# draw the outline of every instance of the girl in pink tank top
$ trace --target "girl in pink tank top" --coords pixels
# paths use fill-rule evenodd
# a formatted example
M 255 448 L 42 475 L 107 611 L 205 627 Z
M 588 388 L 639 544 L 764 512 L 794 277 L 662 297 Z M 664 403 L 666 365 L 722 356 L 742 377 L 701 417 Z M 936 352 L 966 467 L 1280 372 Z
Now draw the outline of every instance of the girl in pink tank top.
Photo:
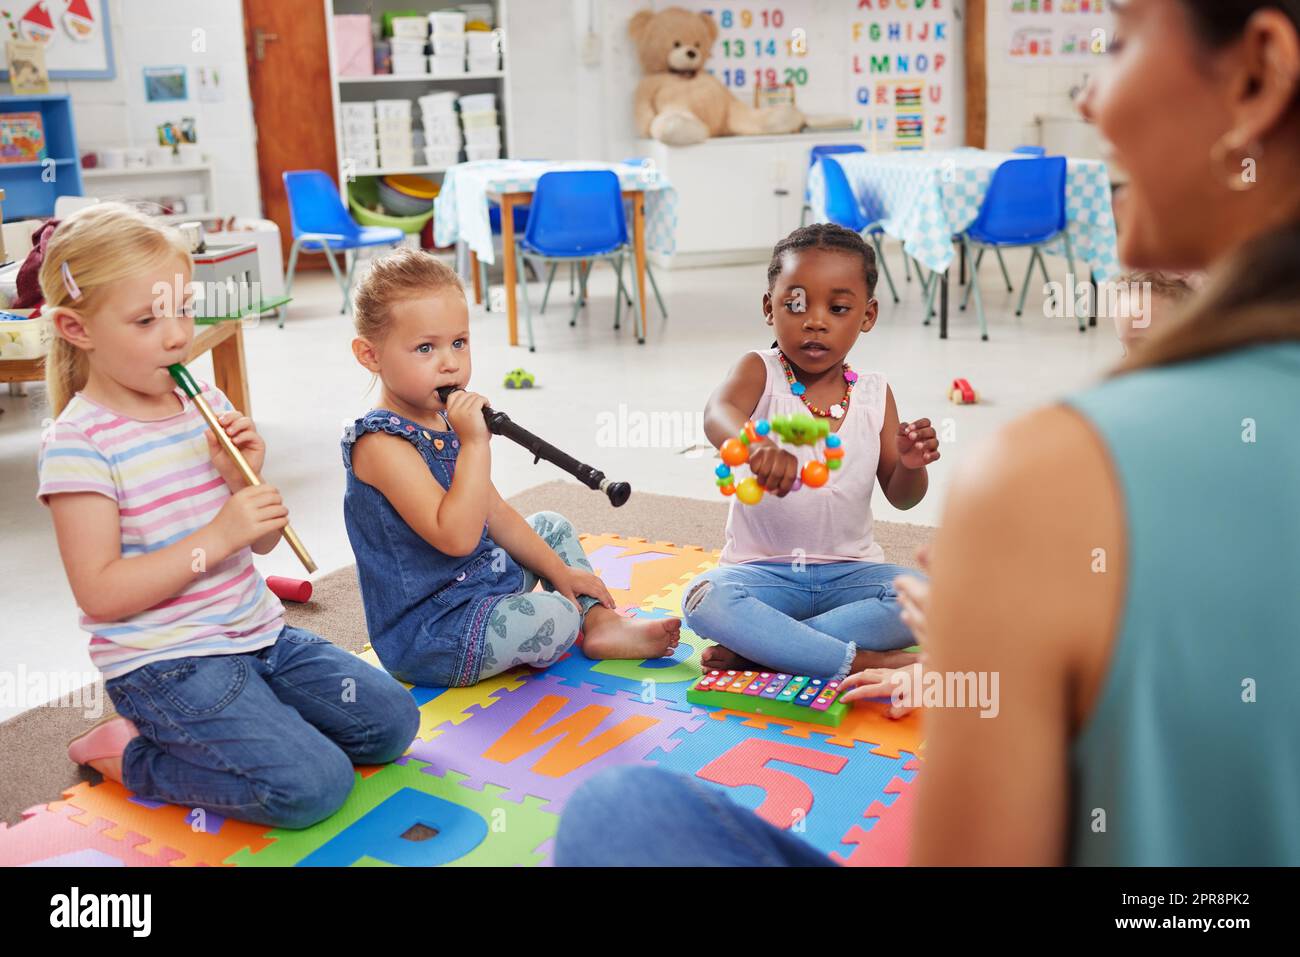
M 762 309 L 777 338 L 771 349 L 745 354 L 708 400 L 705 432 L 716 447 L 739 433 L 747 421 L 799 413 L 825 419 L 842 440 L 843 464 L 821 488 L 797 487 L 801 468 L 818 453 L 812 446 L 800 446 L 794 452 L 768 441 L 752 445 L 748 468 L 767 493 L 753 506 L 732 500 L 720 566 L 698 577 L 684 592 L 685 625 L 719 645 L 704 653 L 705 668 L 757 667 L 792 674 L 841 679 L 856 670 L 907 664 L 915 657 L 898 651 L 915 642 L 900 618 L 894 578 L 916 572 L 887 563 L 872 535 L 871 499 L 877 480 L 888 502 L 903 510 L 920 503 L 928 487 L 927 465 L 939 458 L 937 437 L 927 418 L 900 423 L 893 394 L 881 373 L 853 371 L 844 360 L 859 336 L 872 330 L 879 312 L 874 290 L 878 271 L 874 251 L 855 231 L 817 223 L 797 230 L 775 247 Z

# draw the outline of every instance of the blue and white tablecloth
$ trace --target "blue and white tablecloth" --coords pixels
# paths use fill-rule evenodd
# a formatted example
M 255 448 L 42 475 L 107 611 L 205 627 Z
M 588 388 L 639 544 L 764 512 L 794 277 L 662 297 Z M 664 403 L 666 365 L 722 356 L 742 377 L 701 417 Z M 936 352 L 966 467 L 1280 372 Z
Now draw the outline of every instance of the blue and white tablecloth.
M 1024 154 L 990 152 L 972 148 L 875 154 L 840 154 L 827 158 L 839 163 L 856 195 L 880 215 L 883 228 L 891 236 L 903 242 L 905 251 L 931 270 L 944 270 L 953 262 L 957 251 L 951 239 L 974 222 L 997 167 L 1007 160 L 1026 159 Z M 1115 279 L 1120 271 L 1108 171 L 1103 161 L 1068 159 L 1066 191 L 1068 230 L 1076 260 L 1088 265 L 1099 282 Z M 819 163 L 809 174 L 810 204 L 817 221 L 826 221 L 822 170 Z M 1059 239 L 1045 246 L 1048 253 L 1064 255 L 1064 242 Z
M 576 161 L 538 161 L 505 159 L 476 161 L 457 164 L 447 170 L 434 206 L 434 230 L 436 243 L 441 247 L 463 241 L 485 263 L 495 262 L 490 224 L 488 195 L 534 191 L 539 178 L 546 172 L 582 170 L 610 170 L 616 173 L 624 190 L 642 190 L 645 194 L 645 241 L 648 248 L 670 256 L 675 250 L 677 193 L 662 172 L 653 166 Z

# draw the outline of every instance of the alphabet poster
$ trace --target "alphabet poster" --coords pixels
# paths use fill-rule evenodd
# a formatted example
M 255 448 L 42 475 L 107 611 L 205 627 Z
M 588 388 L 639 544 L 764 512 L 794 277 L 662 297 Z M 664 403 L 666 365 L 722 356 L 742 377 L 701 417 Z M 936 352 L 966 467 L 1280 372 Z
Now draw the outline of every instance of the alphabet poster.
M 1113 26 L 1113 14 L 1106 0 L 1004 0 L 1007 4 L 1007 56 L 1014 62 L 1025 64 L 1038 63 L 1080 63 L 1105 54 Z
M 656 10 L 675 5 L 710 14 L 720 28 L 707 68 L 735 95 L 753 104 L 755 86 L 792 88 L 796 104 L 804 113 L 848 115 L 858 121 L 876 151 L 955 147 L 961 144 L 960 22 L 952 10 L 961 0 L 787 0 L 769 5 L 719 0 L 658 0 Z

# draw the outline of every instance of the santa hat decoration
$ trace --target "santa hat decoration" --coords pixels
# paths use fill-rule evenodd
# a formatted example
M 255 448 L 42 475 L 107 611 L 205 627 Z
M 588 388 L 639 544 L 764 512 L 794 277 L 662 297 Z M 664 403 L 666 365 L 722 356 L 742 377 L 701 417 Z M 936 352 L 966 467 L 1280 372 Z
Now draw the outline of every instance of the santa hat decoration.
M 52 37 L 55 31 L 55 26 L 46 7 L 46 0 L 40 0 L 31 6 L 20 19 L 19 26 L 23 39 L 30 42 L 47 43 Z
M 70 0 L 68 7 L 63 16 L 64 29 L 73 40 L 84 42 L 90 40 L 96 30 L 94 15 L 90 7 L 89 0 Z

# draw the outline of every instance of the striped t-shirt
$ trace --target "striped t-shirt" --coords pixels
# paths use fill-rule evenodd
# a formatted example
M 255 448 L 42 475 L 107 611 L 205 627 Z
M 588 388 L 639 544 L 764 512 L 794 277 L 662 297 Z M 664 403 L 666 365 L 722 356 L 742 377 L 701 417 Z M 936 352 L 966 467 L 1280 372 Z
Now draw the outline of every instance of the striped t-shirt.
M 99 493 L 118 503 L 122 557 L 127 558 L 162 549 L 211 523 L 231 494 L 211 460 L 205 434 L 209 429 L 192 403 L 175 390 L 183 410 L 160 420 L 135 420 L 104 407 L 78 392 L 46 433 L 40 449 L 38 500 L 47 505 L 49 495 L 78 492 Z M 175 658 L 250 652 L 274 643 L 283 627 L 283 608 L 254 568 L 251 549 L 246 547 L 220 563 L 197 572 L 184 590 L 123 621 L 101 621 L 81 613 L 80 626 L 91 634 L 90 657 L 106 678 L 118 677 L 146 664 Z M 201 392 L 218 415 L 233 408 L 227 397 L 211 385 L 201 384 Z M 197 556 L 191 567 L 203 567 Z

